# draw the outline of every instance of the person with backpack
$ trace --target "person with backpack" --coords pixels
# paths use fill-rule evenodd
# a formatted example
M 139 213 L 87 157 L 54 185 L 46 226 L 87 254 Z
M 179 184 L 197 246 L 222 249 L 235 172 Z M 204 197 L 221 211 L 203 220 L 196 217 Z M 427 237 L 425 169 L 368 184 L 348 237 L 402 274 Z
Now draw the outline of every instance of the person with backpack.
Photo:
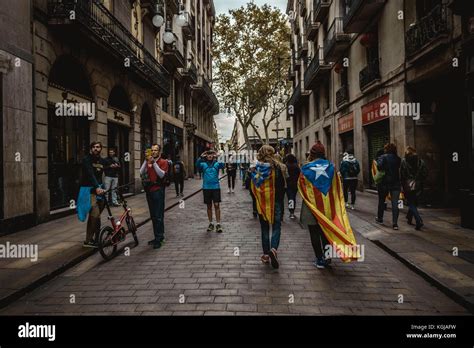
M 343 179 L 343 191 L 345 203 L 346 208 L 350 207 L 353 211 L 355 207 L 354 207 L 356 199 L 356 192 L 358 181 L 358 175 L 360 172 L 360 167 L 359 163 L 351 151 L 343 153 L 343 158 L 340 164 L 340 173 Z M 351 194 L 351 203 L 349 206 L 348 200 L 349 190 Z
M 164 221 L 165 199 L 165 190 L 169 181 L 168 177 L 169 165 L 168 161 L 160 156 L 161 146 L 157 144 L 152 144 L 151 151 L 147 150 L 145 156 L 145 160 L 140 169 L 140 173 L 145 191 L 153 227 L 154 239 L 149 241 L 147 245 L 152 245 L 155 250 L 161 248 L 164 242 Z
M 375 221 L 380 224 L 383 224 L 384 206 L 386 195 L 390 194 L 392 205 L 392 226 L 394 230 L 398 230 L 398 219 L 399 213 L 398 202 L 401 190 L 400 171 L 401 160 L 397 153 L 397 148 L 395 144 L 389 143 L 384 146 L 384 154 L 377 159 L 377 169 L 384 172 L 384 174 L 379 185 L 378 206 L 378 212 Z
M 412 147 L 408 146 L 405 152 L 405 156 L 401 162 L 400 175 L 403 189 L 408 206 L 407 221 L 409 225 L 413 225 L 412 221 L 415 217 L 416 226 L 415 229 L 420 231 L 424 224 L 417 208 L 419 198 L 423 191 L 423 184 L 427 177 L 427 169 L 423 160 L 418 157 L 416 150 Z
M 300 170 L 296 156 L 292 154 L 288 154 L 285 158 L 285 163 L 287 167 L 289 176 L 287 182 L 286 195 L 287 193 L 288 204 L 290 215 L 290 219 L 294 219 L 296 218 L 294 214 L 296 205 L 296 197 L 298 189 L 297 186 L 298 179 L 300 174 Z
M 184 162 L 182 161 L 181 160 L 179 155 L 176 156 L 176 160 L 174 163 L 172 167 L 172 176 L 174 181 L 176 193 L 176 197 L 183 197 L 184 181 L 185 176 L 186 178 L 186 172 Z
M 219 179 L 219 170 L 223 169 L 226 165 L 222 162 L 218 162 L 217 157 L 217 153 L 213 150 L 208 150 L 202 154 L 196 163 L 198 170 L 202 172 L 203 183 L 202 188 L 203 192 L 204 202 L 207 206 L 207 213 L 209 221 L 209 225 L 207 231 L 211 233 L 215 229 L 217 233 L 222 233 L 220 205 L 221 199 L 221 193 Z M 213 212 L 212 208 L 214 204 L 217 225 L 214 227 L 213 222 Z

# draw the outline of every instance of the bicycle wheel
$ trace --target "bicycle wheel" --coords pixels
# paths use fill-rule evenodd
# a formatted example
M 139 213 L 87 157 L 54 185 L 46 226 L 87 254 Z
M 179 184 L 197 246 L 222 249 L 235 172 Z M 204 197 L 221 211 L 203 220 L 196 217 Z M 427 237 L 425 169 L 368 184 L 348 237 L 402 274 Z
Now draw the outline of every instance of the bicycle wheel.
M 112 239 L 114 232 L 113 228 L 109 226 L 105 226 L 100 230 L 99 235 L 99 241 L 98 243 L 99 247 L 99 251 L 102 256 L 105 260 L 110 260 L 113 256 L 115 253 L 117 249 L 117 245 Z
M 131 232 L 133 236 L 135 242 L 135 246 L 136 246 L 140 243 L 139 242 L 137 235 L 137 229 L 136 225 L 132 216 L 129 216 L 126 221 L 127 221 L 128 229 L 129 229 L 129 233 Z

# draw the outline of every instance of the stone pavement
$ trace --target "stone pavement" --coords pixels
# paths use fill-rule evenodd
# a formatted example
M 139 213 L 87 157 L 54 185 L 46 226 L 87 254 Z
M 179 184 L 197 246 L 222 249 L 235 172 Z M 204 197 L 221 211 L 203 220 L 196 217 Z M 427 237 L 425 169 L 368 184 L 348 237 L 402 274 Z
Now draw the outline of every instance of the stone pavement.
M 408 225 L 405 218 L 407 207 L 400 211 L 399 220 L 399 231 L 391 229 L 391 214 L 390 209 L 384 214 L 385 226 L 377 225 L 374 220 L 377 208 L 377 195 L 357 192 L 356 210 L 351 211 L 351 221 L 354 227 L 365 237 L 382 245 L 420 272 L 439 284 L 455 296 L 474 312 L 474 230 L 460 227 L 459 217 L 451 210 L 445 209 L 419 208 L 425 225 L 421 231 L 416 231 L 413 226 Z M 458 256 L 452 255 L 457 250 Z
M 93 254 L 96 250 L 81 247 L 85 237 L 86 222 L 81 222 L 77 219 L 77 215 L 72 215 L 44 223 L 29 229 L 0 237 L 0 245 L 13 244 L 38 244 L 38 261 L 32 263 L 30 259 L 0 259 L 0 304 L 4 304 L 48 278 L 65 268 L 75 264 Z M 150 217 L 144 193 L 126 198 L 128 204 L 132 209 L 132 213 L 137 224 L 142 224 L 148 221 Z M 185 181 L 184 192 L 185 197 L 201 189 L 202 181 L 198 179 L 189 179 Z M 167 188 L 166 199 L 166 208 L 178 202 L 174 188 L 174 184 Z M 123 211 L 122 207 L 111 208 L 114 216 L 120 216 Z M 102 212 L 102 224 L 107 224 L 107 211 Z
M 318 270 L 311 264 L 314 257 L 308 233 L 296 222 L 286 218 L 282 228 L 282 236 L 279 252 L 281 266 L 277 271 L 259 261 L 261 250 L 259 222 L 252 217 L 250 196 L 247 191 L 238 187 L 235 194 L 228 195 L 223 189 L 222 211 L 224 234 L 205 232 L 208 224 L 201 193 L 187 200 L 184 207 L 176 207 L 165 214 L 166 244 L 160 250 L 154 250 L 143 242 L 152 238 L 150 222 L 139 229 L 140 246 L 131 249 L 129 257 L 121 254 L 109 262 L 103 262 L 97 254 L 37 289 L 1 311 L 1 315 L 26 314 L 95 315 L 284 315 L 292 314 L 313 315 L 418 315 L 467 314 L 466 310 L 357 232 L 358 243 L 365 246 L 365 261 L 346 264 L 334 259 L 331 269 Z

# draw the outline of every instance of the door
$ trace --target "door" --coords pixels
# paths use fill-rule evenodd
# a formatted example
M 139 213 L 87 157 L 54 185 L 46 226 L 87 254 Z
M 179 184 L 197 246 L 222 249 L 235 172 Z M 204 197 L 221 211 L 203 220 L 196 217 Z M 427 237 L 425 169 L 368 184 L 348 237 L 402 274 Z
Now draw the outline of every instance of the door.
M 368 126 L 368 133 L 369 159 L 368 164 L 370 174 L 371 172 L 371 168 L 372 162 L 375 158 L 378 151 L 383 149 L 385 144 L 386 144 L 390 141 L 390 137 L 389 124 L 388 120 L 383 120 L 372 125 Z M 369 182 L 371 188 L 377 188 L 374 182 L 371 173 L 369 176 Z

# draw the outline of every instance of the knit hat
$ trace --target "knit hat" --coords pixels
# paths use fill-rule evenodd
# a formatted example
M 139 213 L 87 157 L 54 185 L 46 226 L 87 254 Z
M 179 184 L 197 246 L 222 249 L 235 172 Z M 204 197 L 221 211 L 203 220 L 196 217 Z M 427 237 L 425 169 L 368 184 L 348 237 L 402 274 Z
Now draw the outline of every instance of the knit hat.
M 324 156 L 325 154 L 325 148 L 323 144 L 319 141 L 317 141 L 312 147 L 310 151 L 311 154 L 314 155 Z

